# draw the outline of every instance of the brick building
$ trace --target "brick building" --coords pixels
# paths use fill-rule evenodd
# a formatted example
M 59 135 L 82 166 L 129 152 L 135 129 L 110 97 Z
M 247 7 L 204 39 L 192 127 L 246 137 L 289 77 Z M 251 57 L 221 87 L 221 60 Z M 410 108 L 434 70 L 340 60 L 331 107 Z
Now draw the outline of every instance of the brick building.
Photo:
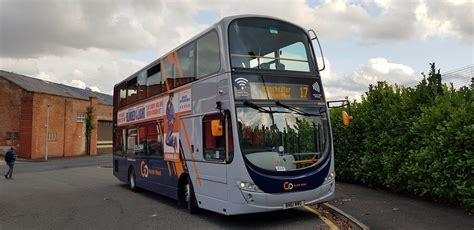
M 112 142 L 112 108 L 113 101 L 112 96 L 91 91 L 46 81 L 0 70 L 0 155 L 2 155 L 12 146 L 16 146 L 19 157 L 31 159 L 44 159 L 46 154 L 50 157 L 60 157 L 86 155 L 85 120 L 86 109 L 89 105 L 94 107 L 94 113 L 93 122 L 96 128 L 92 130 L 90 154 L 111 152 Z

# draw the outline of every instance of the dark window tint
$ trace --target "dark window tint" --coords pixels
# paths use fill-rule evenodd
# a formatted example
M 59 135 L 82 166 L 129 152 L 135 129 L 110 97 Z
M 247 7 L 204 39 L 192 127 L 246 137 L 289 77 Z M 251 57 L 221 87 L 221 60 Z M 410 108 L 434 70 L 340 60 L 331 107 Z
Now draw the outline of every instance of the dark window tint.
M 175 66 L 176 70 L 174 74 L 175 82 L 174 86 L 177 87 L 193 81 L 195 80 L 195 53 L 194 42 L 177 51 L 175 57 Z
M 145 70 L 138 75 L 137 81 L 138 93 L 138 98 L 139 100 L 144 99 L 147 97 L 147 78 Z
M 116 108 L 121 106 L 119 106 L 120 100 L 120 89 L 117 87 L 114 88 L 113 97 L 113 106 Z
M 204 76 L 218 71 L 220 67 L 219 45 L 217 33 L 213 31 L 200 38 L 197 42 L 197 73 L 198 77 Z
M 151 96 L 159 94 L 164 91 L 165 85 L 163 77 L 161 71 L 161 66 L 162 65 L 158 64 L 147 70 L 147 80 L 148 96 Z
M 146 143 L 147 155 L 152 156 L 156 156 L 162 158 L 163 156 L 163 121 L 158 121 L 160 122 L 150 124 L 146 126 L 147 134 L 146 139 Z
M 138 155 L 146 155 L 146 145 L 147 145 L 146 141 L 147 133 L 146 135 L 147 129 L 147 127 L 145 126 L 140 126 L 138 129 L 138 143 L 135 148 L 135 154 Z
M 118 88 L 117 92 L 118 96 L 118 106 L 121 107 L 125 106 L 127 103 L 127 88 L 126 83 L 123 83 L 116 88 Z
M 174 88 L 174 80 L 175 76 L 174 76 L 176 71 L 174 67 L 174 53 L 170 54 L 165 58 L 163 59 L 161 63 L 163 67 L 163 79 L 168 82 L 169 89 L 170 89 Z M 168 89 L 164 89 L 167 90 L 169 90 Z
M 114 131 L 114 137 L 113 142 L 114 154 L 120 154 L 118 155 L 125 154 L 124 145 L 124 131 L 126 130 L 118 129 Z
M 138 143 L 138 133 L 137 129 L 133 128 L 134 129 L 128 129 L 126 133 L 126 149 L 127 155 L 135 155 L 136 151 L 135 151 L 137 147 Z
M 134 102 L 138 100 L 138 86 L 137 77 L 135 77 L 127 82 L 127 104 L 133 103 Z

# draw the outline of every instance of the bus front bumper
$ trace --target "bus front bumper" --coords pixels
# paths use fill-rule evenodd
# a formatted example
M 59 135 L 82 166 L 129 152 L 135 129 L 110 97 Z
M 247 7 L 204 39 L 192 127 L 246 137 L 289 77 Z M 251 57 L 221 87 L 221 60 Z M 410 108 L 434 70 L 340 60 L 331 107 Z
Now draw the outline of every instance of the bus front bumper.
M 273 211 L 281 210 L 298 207 L 302 205 L 307 205 L 327 202 L 333 199 L 335 195 L 335 181 L 333 180 L 325 183 L 319 188 L 312 190 L 297 192 L 293 192 L 277 194 L 269 194 L 258 192 L 251 192 L 238 189 L 238 191 L 233 191 L 228 196 L 235 196 L 234 200 L 240 195 L 239 202 L 224 201 L 202 195 L 197 195 L 198 200 L 203 201 L 198 205 L 202 208 L 217 212 L 226 215 L 234 215 L 254 213 Z

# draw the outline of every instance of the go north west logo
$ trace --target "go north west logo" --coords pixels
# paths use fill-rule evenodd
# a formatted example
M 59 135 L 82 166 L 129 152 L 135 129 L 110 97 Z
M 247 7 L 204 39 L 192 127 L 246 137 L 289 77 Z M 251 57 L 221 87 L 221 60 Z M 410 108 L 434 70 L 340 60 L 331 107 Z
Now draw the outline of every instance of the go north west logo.
M 149 173 L 148 167 L 143 160 L 142 160 L 140 164 L 141 172 L 141 176 L 146 178 L 148 177 L 148 173 Z
M 140 163 L 140 173 L 142 177 L 146 178 L 150 175 L 149 174 L 157 176 L 161 176 L 162 174 L 161 170 L 151 169 L 149 169 L 145 162 L 142 160 Z
M 236 78 L 235 81 L 237 84 L 241 89 L 241 90 L 245 89 L 247 84 L 248 84 L 248 80 L 246 78 L 240 77 L 238 78 Z
M 285 182 L 283 185 L 283 189 L 287 191 L 290 190 L 292 190 L 294 186 L 293 185 L 293 184 L 289 182 Z
M 294 184 L 290 182 L 287 181 L 283 183 L 283 188 L 285 191 L 289 191 L 294 189 L 292 188 L 299 189 L 304 189 L 302 188 L 307 186 L 307 184 L 305 183 L 296 183 Z

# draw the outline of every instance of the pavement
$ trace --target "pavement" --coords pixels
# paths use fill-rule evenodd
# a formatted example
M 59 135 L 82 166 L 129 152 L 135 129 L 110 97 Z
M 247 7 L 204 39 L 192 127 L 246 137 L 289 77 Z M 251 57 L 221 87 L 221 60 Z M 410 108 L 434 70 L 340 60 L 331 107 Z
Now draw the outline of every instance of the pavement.
M 18 158 L 15 163 L 14 173 L 20 173 L 37 172 L 57 170 L 69 168 L 73 168 L 84 167 L 95 165 L 112 165 L 112 154 L 103 154 L 105 155 L 89 156 L 84 156 L 61 158 L 51 158 L 47 161 L 40 159 L 35 159 L 31 160 Z M 6 166 L 5 162 L 2 157 L 0 160 L 0 166 Z
M 459 229 L 474 230 L 474 219 L 472 214 L 461 208 L 432 202 L 424 201 L 414 197 L 410 197 L 385 191 L 368 188 L 364 186 L 337 182 L 336 185 L 336 199 L 329 203 L 349 214 L 368 226 L 372 229 L 427 229 L 434 230 L 438 229 L 442 230 L 451 229 L 449 230 Z

